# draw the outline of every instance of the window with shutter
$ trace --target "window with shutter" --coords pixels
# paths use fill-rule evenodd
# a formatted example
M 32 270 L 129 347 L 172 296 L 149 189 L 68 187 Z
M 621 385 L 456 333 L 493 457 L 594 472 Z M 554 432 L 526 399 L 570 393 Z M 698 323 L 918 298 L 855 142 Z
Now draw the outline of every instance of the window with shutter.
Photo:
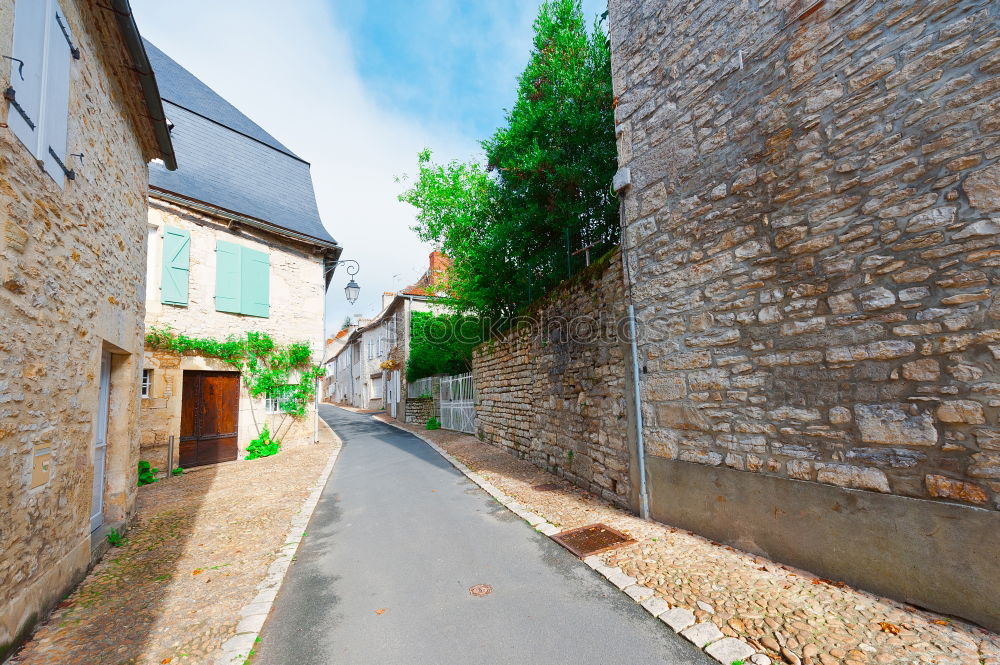
M 44 115 L 41 136 L 41 156 L 46 172 L 62 187 L 67 176 L 73 177 L 67 166 L 68 103 L 69 99 L 70 68 L 72 56 L 68 35 L 68 26 L 56 7 L 48 19 L 48 53 L 42 111 Z
M 46 42 L 45 37 L 48 12 L 47 2 L 35 0 L 17 0 L 15 7 L 13 48 L 9 80 L 10 86 L 5 95 L 10 102 L 7 125 L 37 159 L 39 154 L 38 137 L 41 120 L 40 115 Z
M 216 283 L 215 306 L 217 311 L 236 313 L 240 313 L 241 277 L 240 265 L 241 261 L 241 246 L 218 239 L 216 251 Z
M 269 256 L 262 252 L 243 247 L 241 265 L 241 313 L 264 318 L 269 316 Z
M 188 230 L 165 226 L 163 241 L 163 255 L 161 283 L 161 302 L 165 304 L 184 306 L 188 305 L 190 248 L 190 235 Z
M 80 57 L 73 46 L 68 24 L 55 0 L 16 0 L 15 5 L 14 34 L 9 87 L 4 94 L 9 103 L 8 126 L 45 170 L 62 188 L 68 176 L 71 180 L 74 176 L 67 164 L 67 143 L 70 70 L 72 59 Z
M 216 257 L 216 310 L 261 317 L 269 317 L 269 256 L 265 253 L 225 241 L 219 240 L 217 244 Z

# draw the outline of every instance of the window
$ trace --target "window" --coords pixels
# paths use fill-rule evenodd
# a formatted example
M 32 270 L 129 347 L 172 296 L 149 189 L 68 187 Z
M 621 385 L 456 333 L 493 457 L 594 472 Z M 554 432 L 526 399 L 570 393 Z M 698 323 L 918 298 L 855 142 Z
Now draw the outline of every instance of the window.
M 149 369 L 142 370 L 141 389 L 141 398 L 149 398 L 151 390 L 152 372 L 153 370 Z
M 285 405 L 293 403 L 295 398 L 293 396 L 295 389 L 295 385 L 285 385 L 276 390 L 267 394 L 265 401 L 265 412 L 271 414 L 282 413 Z
M 267 318 L 269 314 L 269 256 L 265 253 L 219 239 L 216 250 L 216 291 L 215 300 L 216 310 Z
M 73 173 L 66 166 L 70 71 L 72 59 L 80 57 L 73 43 L 68 23 L 55 0 L 17 0 L 15 7 L 13 48 L 9 78 L 10 87 L 4 92 L 9 104 L 8 126 L 57 184 L 62 188 L 66 177 L 73 178 Z
M 165 226 L 163 232 L 163 249 L 162 272 L 160 286 L 160 295 L 161 303 L 182 306 L 188 306 L 190 247 L 190 234 L 187 230 L 173 227 Z

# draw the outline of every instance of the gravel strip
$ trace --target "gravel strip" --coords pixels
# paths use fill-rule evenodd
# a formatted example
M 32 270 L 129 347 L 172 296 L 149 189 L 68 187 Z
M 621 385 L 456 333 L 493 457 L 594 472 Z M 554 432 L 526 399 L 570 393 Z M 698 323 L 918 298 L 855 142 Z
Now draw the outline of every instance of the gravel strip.
M 10 661 L 10 665 L 142 665 L 242 663 L 250 650 L 300 539 L 307 536 L 304 529 L 340 446 L 339 440 L 324 423 L 319 444 L 285 450 L 270 458 L 203 468 L 140 489 L 138 515 L 124 546 L 113 548 L 35 634 L 30 642 Z

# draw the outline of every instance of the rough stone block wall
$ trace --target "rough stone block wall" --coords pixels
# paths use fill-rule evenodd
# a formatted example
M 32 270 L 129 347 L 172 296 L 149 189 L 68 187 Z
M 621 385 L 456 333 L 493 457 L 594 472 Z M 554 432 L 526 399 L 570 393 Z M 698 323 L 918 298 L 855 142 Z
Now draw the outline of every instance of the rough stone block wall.
M 424 424 L 431 418 L 434 413 L 434 398 L 418 398 L 407 398 L 405 401 L 405 423 Z
M 630 506 L 632 489 L 630 480 L 625 397 L 625 346 L 619 330 L 624 317 L 624 295 L 620 255 L 616 252 L 564 285 L 531 312 L 524 323 L 506 335 L 478 347 L 473 358 L 477 427 L 480 438 L 549 470 L 620 505 Z
M 77 178 L 58 186 L 7 127 L 10 104 L 0 103 L 0 549 L 0 660 L 86 571 L 90 563 L 90 513 L 93 481 L 94 443 L 102 350 L 113 351 L 106 474 L 103 487 L 106 523 L 127 521 L 134 511 L 136 462 L 138 457 L 138 394 L 141 363 L 147 174 L 146 161 L 153 157 L 149 139 L 136 132 L 149 130 L 138 87 L 113 21 L 91 3 L 62 0 L 59 5 L 82 55 L 71 63 L 67 153 L 85 153 L 85 161 L 73 164 Z M 14 3 L 4 2 L 0 14 L 0 53 L 12 53 Z M 0 67 L 0 88 L 9 86 L 10 62 Z
M 1000 509 L 1000 274 L 1000 4 L 986 0 L 688 1 L 612 0 L 610 16 L 620 164 L 630 170 L 631 186 L 624 198 L 627 244 L 642 334 L 643 392 L 649 451 L 666 458 L 869 491 Z

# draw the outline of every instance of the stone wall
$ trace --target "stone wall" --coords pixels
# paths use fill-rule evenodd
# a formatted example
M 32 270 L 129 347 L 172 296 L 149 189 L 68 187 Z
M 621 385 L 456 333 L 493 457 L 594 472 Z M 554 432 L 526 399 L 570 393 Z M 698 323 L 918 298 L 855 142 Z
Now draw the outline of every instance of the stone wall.
M 506 335 L 478 347 L 474 354 L 473 369 L 476 392 L 476 415 L 479 438 L 553 472 L 620 505 L 631 505 L 632 485 L 630 478 L 625 398 L 625 364 L 627 347 L 618 333 L 624 316 L 624 296 L 620 257 L 616 251 L 564 285 L 536 307 L 523 324 Z
M 323 349 L 323 299 L 325 291 L 322 258 L 312 252 L 309 246 L 255 229 L 243 228 L 237 235 L 223 221 L 206 214 L 152 198 L 148 215 L 149 255 L 146 289 L 147 309 L 145 320 L 147 326 L 170 326 L 177 332 L 196 337 L 213 337 L 219 339 L 252 331 L 267 332 L 277 343 L 308 342 L 314 350 L 314 361 L 319 363 Z M 233 367 L 216 359 L 156 352 L 146 349 L 143 368 L 152 370 L 150 396 L 142 401 L 142 457 L 164 472 L 176 465 L 181 414 L 183 372 L 197 370 L 232 371 Z M 257 317 L 216 311 L 214 300 L 216 279 L 215 248 L 219 239 L 236 243 L 267 253 L 270 259 L 270 312 L 268 317 Z M 313 442 L 315 410 L 311 403 L 304 418 L 290 420 L 282 414 L 266 414 L 264 399 L 251 399 L 241 384 L 238 433 L 239 459 L 265 423 L 273 434 L 280 425 L 282 446 L 295 446 Z M 189 230 L 191 240 L 188 306 L 161 304 L 159 291 L 162 267 L 162 234 L 164 225 Z M 174 460 L 168 463 L 169 436 L 174 436 Z
M 643 399 L 649 452 L 661 459 L 737 470 L 748 484 L 757 474 L 917 499 L 908 513 L 916 517 L 925 501 L 951 503 L 955 511 L 1000 508 L 1000 300 L 997 296 L 1000 218 L 1000 4 L 983 0 L 893 1 L 692 0 L 681 7 L 656 0 L 611 0 L 610 15 L 619 158 L 631 184 L 623 196 L 628 251 L 642 333 Z M 971 600 L 954 610 L 988 617 Z M 838 571 L 869 585 L 861 571 Z M 929 560 L 913 569 L 938 574 Z M 983 568 L 968 572 L 966 585 L 979 578 Z M 931 553 L 938 543 L 912 544 Z
M 146 161 L 153 157 L 151 139 L 136 132 L 149 130 L 134 74 L 125 65 L 130 61 L 111 20 L 91 3 L 63 0 L 59 3 L 82 57 L 71 62 L 67 153 L 85 153 L 84 162 L 73 164 L 77 178 L 60 186 L 39 168 L 31 154 L 6 127 L 10 104 L 0 103 L 0 307 L 0 660 L 84 575 L 91 561 L 90 513 L 93 483 L 94 444 L 102 351 L 112 351 L 109 427 L 104 497 L 106 524 L 127 523 L 134 511 L 136 466 L 138 455 L 138 390 L 142 348 L 143 284 L 145 271 Z M 0 53 L 12 53 L 13 3 L 3 2 L 0 14 Z M 9 86 L 10 62 L 0 67 L 0 88 Z
M 429 397 L 425 398 L 415 397 L 417 398 L 407 398 L 405 401 L 405 422 L 415 424 L 425 424 L 434 414 L 434 398 Z

